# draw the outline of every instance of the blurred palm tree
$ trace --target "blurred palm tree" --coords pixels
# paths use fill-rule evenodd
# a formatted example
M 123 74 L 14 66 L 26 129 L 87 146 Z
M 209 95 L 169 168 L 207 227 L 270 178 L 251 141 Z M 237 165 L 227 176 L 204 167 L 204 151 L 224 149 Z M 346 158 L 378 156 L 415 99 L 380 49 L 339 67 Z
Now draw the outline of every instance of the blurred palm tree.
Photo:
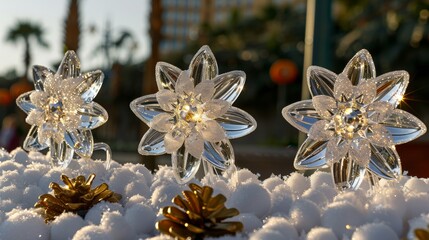
M 25 49 L 24 52 L 24 72 L 23 77 L 27 78 L 28 69 L 29 69 L 31 61 L 31 40 L 34 39 L 38 45 L 47 48 L 49 44 L 43 39 L 44 32 L 41 26 L 37 24 L 29 22 L 23 21 L 19 21 L 12 27 L 9 30 L 6 37 L 6 40 L 13 43 L 16 43 L 20 41 L 23 41 Z
M 65 21 L 64 32 L 64 52 L 68 51 L 69 50 L 73 50 L 77 52 L 79 47 L 79 43 L 81 28 L 80 22 L 79 5 L 79 0 L 70 0 L 67 17 Z

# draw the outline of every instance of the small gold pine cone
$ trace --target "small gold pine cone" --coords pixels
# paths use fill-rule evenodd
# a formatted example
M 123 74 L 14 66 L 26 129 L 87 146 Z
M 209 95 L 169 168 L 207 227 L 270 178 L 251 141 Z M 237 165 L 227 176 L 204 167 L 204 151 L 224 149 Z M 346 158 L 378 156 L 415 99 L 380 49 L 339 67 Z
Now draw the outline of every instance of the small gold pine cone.
M 91 189 L 91 185 L 95 177 L 95 173 L 89 175 L 88 179 L 81 175 L 71 179 L 65 175 L 61 175 L 61 179 L 65 184 L 64 188 L 52 181 L 49 186 L 54 191 L 54 195 L 46 194 L 39 196 L 39 201 L 33 206 L 36 208 L 44 208 L 45 223 L 53 220 L 63 212 L 72 212 L 83 215 L 94 205 L 102 201 L 119 202 L 122 196 L 108 189 L 109 188 L 107 184 L 103 183 L 95 188 Z
M 216 237 L 227 235 L 233 235 L 243 230 L 243 224 L 240 222 L 223 222 L 223 220 L 240 214 L 238 210 L 234 208 L 225 208 L 226 196 L 219 194 L 212 198 L 213 188 L 206 186 L 201 187 L 192 183 L 188 185 L 192 191 L 183 191 L 183 199 L 179 194 L 171 201 L 182 209 L 172 206 L 162 208 L 161 210 L 166 219 L 161 220 L 156 223 L 156 228 L 161 232 L 181 240 L 189 239 L 202 239 L 207 236 Z
M 414 232 L 415 236 L 417 240 L 429 240 L 429 224 L 427 229 L 415 229 Z

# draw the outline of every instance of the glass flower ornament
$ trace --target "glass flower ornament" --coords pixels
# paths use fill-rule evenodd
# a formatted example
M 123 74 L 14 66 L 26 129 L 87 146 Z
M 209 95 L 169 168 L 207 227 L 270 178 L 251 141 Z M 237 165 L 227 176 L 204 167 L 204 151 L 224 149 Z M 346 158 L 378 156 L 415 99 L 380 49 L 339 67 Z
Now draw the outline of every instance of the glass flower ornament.
M 18 106 L 27 114 L 26 122 L 32 126 L 23 144 L 24 149 L 38 151 L 49 148 L 52 162 L 54 166 L 67 167 L 73 157 L 74 153 L 83 158 L 87 158 L 92 155 L 94 148 L 105 150 L 108 157 L 107 164 L 108 164 L 110 153 L 110 149 L 105 143 L 100 143 L 94 144 L 93 136 L 91 130 L 98 127 L 107 121 L 108 115 L 105 109 L 101 106 L 93 101 L 101 87 L 104 77 L 103 73 L 99 70 L 81 74 L 79 60 L 74 51 L 67 51 L 56 73 L 55 72 L 43 66 L 33 66 L 33 74 L 35 90 L 23 94 L 18 97 L 16 101 Z
M 312 66 L 307 70 L 307 80 L 312 99 L 300 101 L 285 107 L 282 111 L 283 116 L 291 125 L 308 134 L 308 137 L 298 150 L 294 163 L 295 168 L 299 170 L 307 170 L 331 167 L 333 180 L 339 190 L 350 189 L 357 189 L 366 175 L 374 183 L 378 178 L 393 179 L 400 177 L 402 173 L 399 155 L 395 149 L 395 145 L 405 143 L 414 139 L 425 133 L 426 127 L 419 119 L 407 112 L 396 108 L 403 97 L 410 77 L 406 71 L 394 71 L 376 77 L 375 68 L 372 58 L 367 50 L 361 50 L 349 61 L 342 73 L 338 75 L 324 68 Z
M 232 106 L 243 88 L 245 81 L 245 73 L 241 71 L 233 71 L 218 75 L 218 67 L 215 57 L 208 46 L 203 46 L 196 54 L 191 61 L 188 70 L 183 70 L 164 62 L 158 62 L 156 66 L 156 80 L 159 91 L 155 94 L 147 95 L 134 100 L 130 105 L 132 111 L 151 128 L 144 134 L 138 147 L 138 152 L 143 155 L 158 155 L 166 153 L 172 154 L 172 165 L 175 172 L 175 176 L 179 183 L 185 183 L 194 177 L 202 162 L 206 173 L 215 171 L 218 169 L 223 171 L 234 165 L 234 158 L 233 149 L 228 139 L 237 138 L 248 134 L 256 128 L 256 121 L 247 113 Z

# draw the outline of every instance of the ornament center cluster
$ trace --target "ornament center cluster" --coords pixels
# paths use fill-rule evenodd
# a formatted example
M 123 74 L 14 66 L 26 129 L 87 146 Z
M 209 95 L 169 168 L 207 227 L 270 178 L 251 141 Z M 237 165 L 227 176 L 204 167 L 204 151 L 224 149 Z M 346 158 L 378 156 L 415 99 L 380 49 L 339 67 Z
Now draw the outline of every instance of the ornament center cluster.
M 347 106 L 349 107 L 340 108 L 336 115 L 335 115 L 333 119 L 336 133 L 344 138 L 349 139 L 353 139 L 356 134 L 361 135 L 360 133 L 365 130 L 368 123 L 366 113 L 359 108 L 354 106 Z
M 195 97 L 194 94 L 190 94 L 178 100 L 178 104 L 175 111 L 176 118 L 179 122 L 194 123 L 200 122 L 202 121 L 203 111 L 202 106 L 202 102 Z

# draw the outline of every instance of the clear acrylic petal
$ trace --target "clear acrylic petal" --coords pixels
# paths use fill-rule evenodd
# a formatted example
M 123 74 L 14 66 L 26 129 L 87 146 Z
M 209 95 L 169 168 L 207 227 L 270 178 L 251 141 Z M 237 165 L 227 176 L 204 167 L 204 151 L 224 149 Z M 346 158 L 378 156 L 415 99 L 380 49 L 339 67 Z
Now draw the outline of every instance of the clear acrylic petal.
M 370 54 L 366 49 L 362 49 L 352 57 L 352 58 L 345 67 L 343 72 L 351 82 L 352 84 L 356 86 L 357 85 L 361 82 L 366 79 L 371 79 L 376 77 L 376 75 L 375 66 L 372 58 Z
M 177 97 L 176 93 L 170 90 L 164 89 L 162 89 L 156 93 L 156 98 L 161 108 L 166 111 L 173 111 L 175 108 L 177 104 Z
M 321 116 L 326 119 L 329 119 L 334 115 L 337 108 L 337 104 L 334 98 L 324 95 L 317 95 L 312 98 L 312 102 L 314 107 L 320 116 Z
M 214 99 L 210 101 L 205 103 L 204 106 L 204 112 L 207 117 L 211 119 L 215 119 L 221 117 L 228 112 L 229 109 L 230 111 L 231 105 L 228 101 L 218 99 Z
M 188 182 L 192 179 L 193 179 L 200 166 L 201 160 L 200 158 L 196 158 L 190 154 L 187 150 L 187 148 L 183 146 L 177 151 L 172 154 L 172 166 L 175 177 L 179 184 L 184 184 Z
M 218 74 L 218 68 L 216 60 L 214 55 L 209 47 L 205 45 L 199 49 L 199 50 L 194 56 L 190 63 L 189 68 L 191 77 L 194 79 L 196 85 L 203 81 L 208 80 L 215 78 Z
M 313 105 L 312 100 L 304 100 L 292 104 L 287 106 L 282 110 L 282 114 L 285 119 L 293 126 L 299 130 L 303 132 L 307 133 L 313 124 L 322 119 L 322 118 L 315 109 Z
M 213 98 L 215 99 L 219 99 L 227 101 L 232 104 L 237 99 L 241 92 L 244 86 L 246 77 L 245 73 L 241 71 L 232 71 L 220 75 L 215 77 L 213 81 L 215 84 L 215 92 Z
M 191 77 L 190 79 L 189 72 L 187 71 L 183 71 L 179 76 L 176 83 L 175 88 L 175 92 L 180 95 L 183 94 L 188 94 L 194 91 L 194 82 Z
M 346 190 L 350 190 L 348 189 L 354 190 L 358 189 L 360 185 L 365 178 L 366 168 L 362 166 L 355 162 L 347 156 L 343 158 L 338 162 L 333 164 L 331 168 L 333 179 L 337 189 L 341 191 Z
M 233 149 L 229 140 L 227 139 L 215 143 L 211 142 L 207 142 L 207 140 L 204 144 L 204 151 L 202 157 L 205 161 L 209 162 L 211 166 L 216 167 L 216 168 L 221 170 L 225 170 L 230 166 L 234 164 L 234 154 Z
M 26 113 L 28 114 L 32 109 L 36 109 L 36 106 L 31 102 L 30 97 L 30 95 L 35 91 L 30 91 L 25 93 L 24 93 L 17 97 L 19 98 L 16 99 L 16 103 L 20 109 L 21 109 Z
M 313 97 L 319 95 L 325 95 L 329 96 L 334 97 L 334 84 L 337 78 L 337 74 L 334 73 L 324 68 L 316 66 L 310 66 L 307 70 L 307 81 L 309 89 L 310 92 Z
M 228 139 L 233 139 L 238 138 L 246 135 L 252 132 L 256 129 L 257 124 L 255 120 L 251 115 L 244 111 L 240 109 L 235 107 L 231 107 L 224 115 L 216 119 L 216 120 L 225 131 Z
M 38 126 L 32 126 L 27 135 L 25 139 L 23 144 L 23 148 L 28 151 L 40 151 L 48 147 L 49 146 L 45 143 L 40 143 L 38 140 Z
M 92 72 L 84 73 L 81 77 L 81 81 L 77 86 L 77 90 L 81 97 L 84 101 L 86 103 L 91 103 L 98 93 L 103 83 L 104 75 L 101 70 L 97 70 Z
M 82 128 L 89 129 L 93 129 L 98 127 L 104 124 L 108 119 L 108 114 L 106 110 L 100 105 L 98 103 L 92 102 L 92 103 L 84 105 L 78 111 L 79 116 L 80 114 L 80 127 Z
M 73 149 L 66 144 L 65 141 L 58 143 L 51 139 L 50 142 L 50 154 L 53 167 L 54 166 L 60 166 L 58 167 L 66 168 L 70 163 L 73 157 L 74 153 Z
M 341 159 L 345 157 L 349 150 L 350 146 L 349 141 L 345 140 L 340 137 L 337 137 L 330 139 L 326 147 L 326 153 L 325 157 L 328 164 L 331 165 L 335 162 L 339 162 Z
M 208 120 L 199 125 L 202 127 L 199 130 L 204 140 L 210 142 L 218 142 L 226 138 L 226 135 L 224 130 L 220 125 L 219 123 L 214 120 Z
M 185 136 L 181 131 L 177 130 L 172 130 L 167 133 L 164 138 L 165 150 L 168 153 L 172 153 L 176 151 L 183 145 L 185 138 Z
M 384 74 L 380 76 L 375 79 L 377 87 L 377 96 L 375 101 L 384 101 L 388 102 L 393 105 L 394 108 L 396 108 L 402 99 L 404 95 L 409 82 L 409 74 L 405 71 L 395 71 Z
M 52 76 L 56 73 L 55 72 L 43 66 L 42 66 L 37 65 L 33 66 L 33 78 L 35 89 L 40 91 L 44 91 L 44 81 L 48 76 Z
M 334 95 L 336 100 L 342 102 L 346 102 L 350 100 L 352 98 L 353 94 L 353 87 L 350 81 L 344 74 L 341 74 L 339 75 L 334 87 Z
M 366 138 L 373 144 L 382 147 L 389 147 L 393 145 L 393 142 L 392 137 L 390 133 L 383 125 L 379 124 L 375 124 L 370 126 L 369 126 L 366 133 Z
M 145 123 L 148 125 L 156 115 L 165 112 L 160 106 L 157 101 L 156 96 L 155 94 L 151 94 L 136 99 L 131 102 L 130 105 L 131 110 L 133 111 L 135 115 Z
M 394 108 L 391 103 L 385 102 L 374 102 L 368 105 L 366 110 L 368 119 L 370 119 L 372 121 L 377 123 L 382 121 L 386 119 L 386 117 L 390 115 L 392 112 Z
M 196 158 L 200 159 L 204 149 L 204 140 L 202 136 L 199 132 L 195 131 L 194 131 L 190 133 L 185 140 L 185 145 L 186 149 L 189 153 L 190 154 Z
M 354 93 L 354 97 L 357 102 L 364 105 L 368 104 L 374 101 L 374 100 L 376 96 L 376 84 L 374 80 L 373 79 L 369 79 L 360 83 L 355 89 Z
M 164 142 L 164 139 L 165 133 L 162 133 L 150 128 L 143 136 L 139 144 L 138 148 L 138 152 L 142 155 L 160 155 L 166 153 Z
M 76 154 L 83 158 L 90 158 L 93 152 L 94 144 L 93 136 L 91 130 L 82 130 L 76 129 L 76 130 L 64 133 L 64 137 L 65 141 L 67 144 L 69 146 L 74 150 Z
M 154 129 L 159 132 L 168 132 L 172 129 L 173 125 L 173 116 L 167 113 L 162 113 L 155 116 L 150 123 L 150 127 Z
M 402 175 L 402 171 L 401 167 L 400 158 L 394 146 L 388 147 L 381 147 L 371 144 L 371 159 L 368 168 L 369 171 L 381 178 L 388 179 L 394 179 L 399 177 Z
M 349 150 L 349 156 L 351 160 L 355 163 L 359 164 L 360 166 L 367 167 L 370 161 L 371 153 L 370 145 L 368 140 L 359 138 L 355 139 L 352 139 Z
M 319 141 L 327 141 L 333 137 L 334 133 L 332 130 L 328 130 L 329 122 L 325 120 L 320 120 L 313 124 L 308 133 L 308 137 L 314 140 Z
M 327 141 L 316 141 L 308 137 L 300 147 L 295 157 L 294 163 L 294 167 L 298 170 L 304 170 L 324 168 L 328 167 L 327 162 L 325 157 L 327 144 Z
M 62 76 L 62 78 L 66 79 L 67 78 L 77 78 L 80 74 L 80 62 L 75 52 L 73 51 L 67 51 L 64 57 L 61 62 L 56 74 Z
M 385 119 L 381 124 L 389 131 L 392 136 L 393 143 L 396 145 L 408 142 L 417 138 L 424 134 L 426 131 L 426 127 L 423 122 L 422 122 L 417 118 L 411 114 L 403 110 L 395 109 L 390 116 Z
M 176 82 L 182 70 L 173 65 L 163 62 L 158 62 L 156 65 L 155 70 L 155 74 L 156 78 L 157 86 L 159 90 L 167 89 L 168 90 L 174 91 Z
M 198 99 L 199 98 L 200 98 L 202 102 L 206 102 L 212 99 L 213 95 L 215 91 L 214 86 L 214 82 L 212 81 L 202 81 L 195 87 L 194 92 Z

